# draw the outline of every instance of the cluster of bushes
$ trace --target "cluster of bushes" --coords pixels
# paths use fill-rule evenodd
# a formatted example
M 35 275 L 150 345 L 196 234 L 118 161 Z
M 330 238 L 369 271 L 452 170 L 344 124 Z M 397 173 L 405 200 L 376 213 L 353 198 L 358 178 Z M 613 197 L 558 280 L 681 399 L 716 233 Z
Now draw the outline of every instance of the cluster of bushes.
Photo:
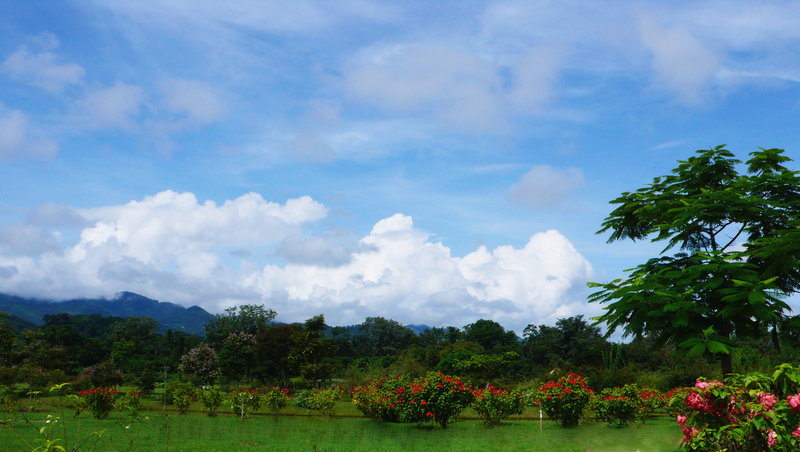
M 489 386 L 484 389 L 474 389 L 457 377 L 448 376 L 440 372 L 431 372 L 424 376 L 414 379 L 405 376 L 383 377 L 372 381 L 369 385 L 352 388 L 352 402 L 368 418 L 390 422 L 431 423 L 444 428 L 467 407 L 473 406 L 486 424 L 497 425 L 502 420 L 513 414 L 520 414 L 524 406 L 524 399 L 521 393 L 515 391 L 509 392 Z

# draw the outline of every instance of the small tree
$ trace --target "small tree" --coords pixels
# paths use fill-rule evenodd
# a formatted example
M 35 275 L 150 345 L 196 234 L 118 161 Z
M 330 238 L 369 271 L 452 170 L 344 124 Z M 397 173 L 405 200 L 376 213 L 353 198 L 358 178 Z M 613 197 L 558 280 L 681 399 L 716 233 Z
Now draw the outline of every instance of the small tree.
M 201 385 L 208 385 L 213 384 L 214 380 L 220 376 L 220 369 L 216 353 L 204 343 L 190 350 L 188 354 L 182 356 L 179 370 L 183 373 L 196 384 Z

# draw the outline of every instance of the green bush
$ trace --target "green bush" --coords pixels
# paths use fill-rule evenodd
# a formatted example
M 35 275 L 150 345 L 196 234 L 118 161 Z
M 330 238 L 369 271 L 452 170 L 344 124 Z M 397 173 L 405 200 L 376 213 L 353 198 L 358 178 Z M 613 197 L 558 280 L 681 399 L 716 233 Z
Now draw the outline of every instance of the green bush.
M 338 386 L 327 389 L 318 389 L 314 391 L 311 391 L 307 398 L 308 409 L 319 412 L 322 416 L 327 417 L 333 416 L 333 409 L 336 403 L 339 399 L 343 391 Z
M 263 395 L 263 401 L 267 408 L 273 415 L 278 413 L 288 405 L 289 396 L 288 395 L 288 390 L 284 388 L 274 387 L 272 389 Z
M 478 389 L 474 391 L 475 400 L 472 405 L 486 425 L 498 426 L 502 420 L 506 419 L 513 414 L 521 414 L 525 405 L 525 399 L 522 394 L 516 391 L 509 392 L 495 388 L 491 385 L 485 389 Z
M 410 383 L 409 379 L 399 375 L 396 377 L 383 377 L 376 379 L 372 379 L 369 385 L 359 387 L 355 387 L 351 393 L 353 402 L 359 411 L 361 411 L 367 418 L 389 422 L 401 422 L 401 414 L 398 405 L 398 395 L 402 394 Z
M 200 400 L 207 412 L 209 416 L 216 416 L 217 411 L 221 405 L 223 400 L 223 395 L 220 389 L 212 387 L 202 387 L 198 394 Z
M 99 387 L 79 392 L 79 397 L 84 401 L 83 406 L 90 410 L 95 418 L 100 419 L 106 419 L 111 411 L 113 410 L 117 391 L 116 390 L 103 387 Z
M 474 397 L 472 390 L 457 377 L 447 376 L 440 372 L 431 372 L 422 378 L 411 382 L 407 388 L 398 393 L 398 399 L 397 404 L 400 408 L 402 419 L 407 422 L 415 422 L 419 424 L 430 422 L 445 429 L 448 423 L 454 421 L 455 417 L 472 404 Z
M 641 416 L 644 411 L 643 403 L 636 385 L 629 384 L 622 387 L 604 389 L 593 401 L 591 406 L 599 420 L 606 422 L 611 426 L 622 427 L 630 423 L 634 423 Z
M 540 387 L 537 403 L 542 407 L 550 419 L 567 428 L 577 426 L 587 405 L 591 400 L 593 392 L 587 385 L 582 375 L 570 373 L 566 376 L 561 378 L 557 382 L 551 381 Z
M 256 411 L 261 408 L 262 399 L 258 390 L 252 390 L 245 388 L 232 391 L 232 398 L 230 402 L 230 407 L 233 413 L 239 415 L 243 419 L 248 417 L 251 411 Z
M 172 390 L 172 399 L 173 403 L 178 409 L 180 414 L 185 414 L 195 399 L 194 391 L 191 387 L 182 385 L 177 387 Z

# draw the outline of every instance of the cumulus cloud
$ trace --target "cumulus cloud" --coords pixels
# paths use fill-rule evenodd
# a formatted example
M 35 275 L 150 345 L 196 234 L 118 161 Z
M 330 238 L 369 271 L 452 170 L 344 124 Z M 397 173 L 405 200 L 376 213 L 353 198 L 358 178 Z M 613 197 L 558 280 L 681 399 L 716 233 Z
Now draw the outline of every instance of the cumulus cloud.
M 18 157 L 41 158 L 52 158 L 57 154 L 59 147 L 57 142 L 44 136 L 41 130 L 31 123 L 27 115 L 19 110 L 6 110 L 0 104 L 0 159 L 10 159 Z
M 520 204 L 546 208 L 556 207 L 566 201 L 573 191 L 586 185 L 580 168 L 554 168 L 547 165 L 534 167 L 523 176 L 520 181 L 510 187 L 506 194 L 507 200 Z
M 60 235 L 39 226 L 24 225 L 0 232 L 0 291 L 49 298 L 108 295 L 123 290 L 137 291 L 161 300 L 200 305 L 215 312 L 239 303 L 266 303 L 287 319 L 300 320 L 322 313 L 333 325 L 358 323 L 368 316 L 381 315 L 409 323 L 461 326 L 481 318 L 491 318 L 519 331 L 529 323 L 552 322 L 556 317 L 579 312 L 584 307 L 577 290 L 592 276 L 592 267 L 563 235 L 554 230 L 534 234 L 524 247 L 501 246 L 491 251 L 483 246 L 463 257 L 452 256 L 446 245 L 430 240 L 430 234 L 415 227 L 411 217 L 400 214 L 378 221 L 367 235 L 351 241 L 336 235 L 303 236 L 303 225 L 315 223 L 326 216 L 327 208 L 307 196 L 289 200 L 282 204 L 267 201 L 253 192 L 218 205 L 210 200 L 200 204 L 193 194 L 167 191 L 122 205 L 70 210 L 47 208 L 70 216 L 77 212 L 89 225 L 82 230 L 77 244 L 61 244 Z M 285 265 L 253 263 L 249 249 L 272 248 L 289 262 Z M 226 265 L 226 255 L 243 259 L 237 269 Z M 59 224 L 46 214 L 40 223 Z
M 698 103 L 702 98 L 702 91 L 710 85 L 721 66 L 721 56 L 706 46 L 691 34 L 687 29 L 679 27 L 670 28 L 662 27 L 654 18 L 647 16 L 642 16 L 640 23 L 640 29 L 642 42 L 652 53 L 652 65 L 658 76 L 670 88 L 678 94 L 682 100 L 688 103 Z
M 523 248 L 502 246 L 490 251 L 483 247 L 461 258 L 451 256 L 449 249 L 440 243 L 430 241 L 427 233 L 415 228 L 410 217 L 398 214 L 380 221 L 360 243 L 373 248 L 371 252 L 353 254 L 349 263 L 334 268 L 315 265 L 266 266 L 261 273 L 245 280 L 245 284 L 275 301 L 278 308 L 291 316 L 301 317 L 315 309 L 326 313 L 326 317 L 337 323 L 358 323 L 367 315 L 379 315 L 401 319 L 405 322 L 460 326 L 480 318 L 490 318 L 521 331 L 527 323 L 554 320 L 554 316 L 576 312 L 582 304 L 573 294 L 574 287 L 582 285 L 592 274 L 592 267 L 557 230 L 535 234 Z
M 73 63 L 61 63 L 57 54 L 50 52 L 31 53 L 26 46 L 21 46 L 0 65 L 0 72 L 6 75 L 13 80 L 31 85 L 55 93 L 61 93 L 68 85 L 81 85 L 85 72 L 80 65 Z M 56 47 L 57 41 L 49 46 Z

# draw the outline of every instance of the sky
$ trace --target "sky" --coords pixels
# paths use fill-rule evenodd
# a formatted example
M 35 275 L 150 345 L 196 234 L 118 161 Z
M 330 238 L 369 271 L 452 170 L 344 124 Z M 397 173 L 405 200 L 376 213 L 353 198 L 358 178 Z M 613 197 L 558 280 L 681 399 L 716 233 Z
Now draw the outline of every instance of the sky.
M 742 160 L 760 147 L 786 149 L 788 157 L 800 158 L 800 3 L 752 1 L 370 1 L 227 1 L 190 0 L 0 1 L 0 293 L 57 300 L 85 297 L 109 297 L 123 290 L 216 313 L 240 304 L 262 304 L 278 312 L 278 321 L 295 322 L 323 313 L 329 325 L 351 325 L 379 315 L 406 324 L 459 327 L 488 318 L 521 335 L 526 325 L 554 324 L 559 317 L 600 315 L 603 306 L 587 303 L 587 281 L 607 282 L 662 250 L 651 243 L 607 242 L 608 234 L 596 234 L 618 194 L 640 188 L 698 151 L 724 144 Z

